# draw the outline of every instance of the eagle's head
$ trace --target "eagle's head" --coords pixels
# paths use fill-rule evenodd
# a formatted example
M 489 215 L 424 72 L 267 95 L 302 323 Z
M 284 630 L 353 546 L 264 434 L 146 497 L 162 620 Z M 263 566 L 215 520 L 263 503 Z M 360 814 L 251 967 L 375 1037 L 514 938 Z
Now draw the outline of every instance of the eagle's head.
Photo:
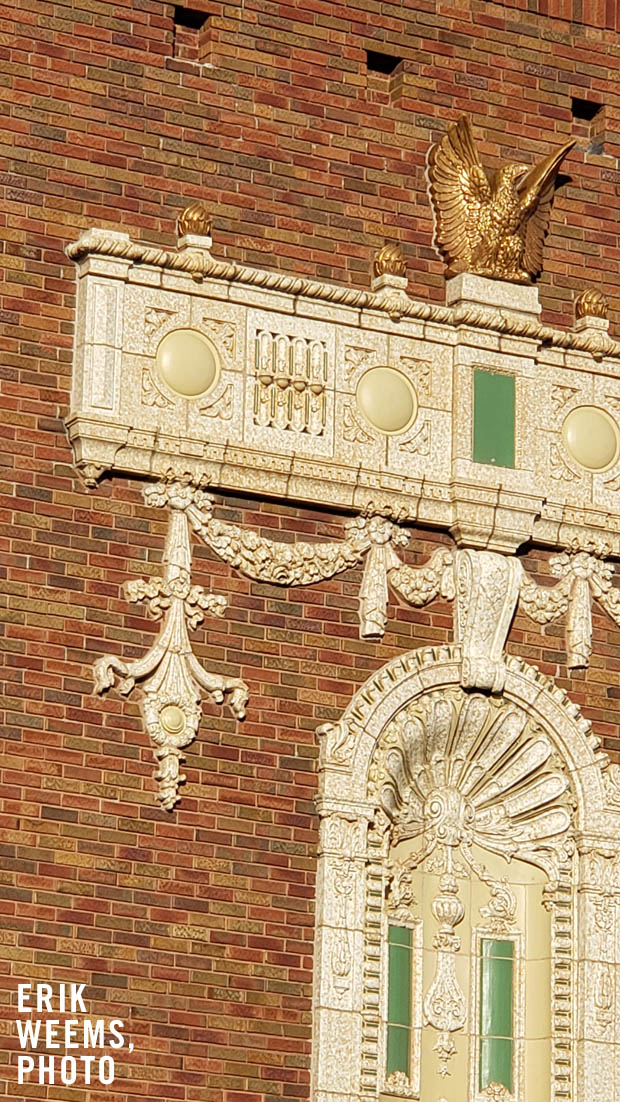
M 516 188 L 523 178 L 530 170 L 532 166 L 519 163 L 512 163 L 502 167 L 499 171 L 498 178 L 498 184 L 500 187 L 505 186 L 512 188 Z

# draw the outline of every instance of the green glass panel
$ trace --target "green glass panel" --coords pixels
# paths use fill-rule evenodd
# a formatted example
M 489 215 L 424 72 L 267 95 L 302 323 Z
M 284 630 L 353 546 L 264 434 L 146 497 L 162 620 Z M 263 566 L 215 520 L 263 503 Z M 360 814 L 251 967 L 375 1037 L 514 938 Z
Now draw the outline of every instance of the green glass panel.
M 497 1083 L 505 1086 L 508 1091 L 513 1092 L 513 1040 L 503 1038 L 482 1038 L 480 1044 L 480 1090 L 483 1090 L 492 1083 Z
M 513 468 L 515 464 L 515 383 L 514 376 L 476 369 L 474 373 L 473 432 L 473 458 L 475 462 Z
M 507 958 L 514 959 L 514 944 L 512 941 L 493 939 L 484 939 L 482 942 L 482 957 Z
M 512 1019 L 513 1015 L 513 960 L 503 958 L 487 957 L 482 962 L 481 1036 L 502 1037 L 511 1038 L 513 1029 Z
M 396 944 L 406 946 L 411 949 L 412 941 L 412 930 L 408 928 L 394 925 L 390 925 L 388 938 L 389 944 Z
M 496 939 L 483 939 L 481 946 L 480 1053 L 480 1090 L 492 1083 L 500 1083 L 512 1092 L 513 1068 L 513 1009 L 514 987 L 514 945 L 512 941 Z
M 410 1027 L 411 1023 L 411 952 L 408 947 L 391 944 L 389 948 L 389 978 L 388 1001 L 388 1023 Z
M 403 1026 L 389 1025 L 387 1039 L 387 1061 L 386 1072 L 388 1076 L 395 1071 L 403 1071 L 408 1077 L 410 1073 L 410 1029 Z
M 393 1071 L 403 1071 L 406 1075 L 410 1075 L 411 1045 L 412 981 L 412 931 L 405 927 L 390 925 L 388 936 L 388 1014 L 386 1074 L 390 1075 Z

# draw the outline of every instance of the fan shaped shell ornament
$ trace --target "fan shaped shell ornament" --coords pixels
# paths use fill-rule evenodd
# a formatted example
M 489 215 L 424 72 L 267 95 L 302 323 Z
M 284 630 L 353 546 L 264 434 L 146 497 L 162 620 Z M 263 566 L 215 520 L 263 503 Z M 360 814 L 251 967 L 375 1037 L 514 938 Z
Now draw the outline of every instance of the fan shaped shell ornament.
M 514 856 L 543 868 L 549 878 L 556 879 L 559 863 L 569 858 L 572 799 L 568 778 L 547 734 L 530 716 L 510 702 L 456 690 L 431 693 L 399 713 L 386 728 L 371 770 L 371 785 L 380 805 L 392 821 L 393 842 L 425 836 L 424 857 L 439 845 L 455 849 L 476 844 L 509 860 Z

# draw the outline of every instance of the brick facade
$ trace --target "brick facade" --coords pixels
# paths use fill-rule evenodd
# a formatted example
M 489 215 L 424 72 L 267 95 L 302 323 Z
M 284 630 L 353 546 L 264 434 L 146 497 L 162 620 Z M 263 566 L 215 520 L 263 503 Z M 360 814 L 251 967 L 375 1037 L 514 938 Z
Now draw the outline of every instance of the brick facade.
M 432 220 L 423 178 L 427 147 L 462 110 L 471 115 L 489 165 L 518 151 L 532 159 L 573 134 L 579 138 L 555 204 L 541 287 L 544 321 L 570 325 L 573 295 L 587 285 L 602 287 L 611 299 L 611 333 L 618 334 L 620 95 L 615 3 L 594 2 L 584 25 L 585 0 L 539 0 L 534 14 L 526 0 L 386 3 L 365 0 L 336 7 L 320 0 L 226 4 L 192 0 L 209 17 L 199 28 L 174 20 L 174 5 L 154 0 L 21 1 L 1 9 L 2 220 L 0 569 L 2 678 L 0 938 L 3 1049 L 0 1097 L 88 1101 L 89 1088 L 16 1086 L 15 991 L 19 981 L 84 982 L 92 1017 L 122 1017 L 135 1051 L 121 1054 L 108 1102 L 140 1098 L 203 1102 L 308 1098 L 315 853 L 316 725 L 341 713 L 356 688 L 385 661 L 409 648 L 446 641 L 452 620 L 447 604 L 418 611 L 392 604 L 389 631 L 381 645 L 360 641 L 356 613 L 361 571 L 301 591 L 249 583 L 197 545 L 193 580 L 230 598 L 226 616 L 197 630 L 196 652 L 219 672 L 246 678 L 252 693 L 245 723 L 207 704 L 198 739 L 188 751 L 182 803 L 169 815 L 153 802 L 152 757 L 135 699 L 92 695 L 91 662 L 110 649 L 135 658 L 151 643 L 157 626 L 123 599 L 121 581 L 158 572 L 166 519 L 145 508 L 135 484 L 107 480 L 89 494 L 76 477 L 63 426 L 71 371 L 75 274 L 62 249 L 90 224 L 122 228 L 149 241 L 173 245 L 175 216 L 191 197 L 203 197 L 214 214 L 215 256 L 367 286 L 372 254 L 386 240 L 401 240 L 409 265 L 411 294 L 442 302 L 444 269 L 431 246 Z M 589 671 L 566 677 L 560 624 L 541 629 L 518 617 L 508 648 L 541 667 L 571 693 L 611 752 L 619 752 L 620 632 L 595 605 L 593 655 Z M 342 517 L 229 497 L 222 515 L 284 539 L 342 535 Z M 404 557 L 421 562 L 444 535 L 419 531 Z M 391 74 L 367 69 L 367 49 L 402 59 Z M 572 99 L 602 105 L 593 119 L 573 119 Z M 528 570 L 545 580 L 547 555 L 528 555 Z

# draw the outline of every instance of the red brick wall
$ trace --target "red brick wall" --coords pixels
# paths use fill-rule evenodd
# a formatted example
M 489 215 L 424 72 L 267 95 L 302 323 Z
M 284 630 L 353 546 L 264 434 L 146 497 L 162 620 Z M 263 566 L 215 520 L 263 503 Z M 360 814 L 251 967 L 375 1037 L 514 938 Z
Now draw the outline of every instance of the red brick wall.
M 216 255 L 364 285 L 375 249 L 387 239 L 400 239 L 409 258 L 412 294 L 442 298 L 442 266 L 431 248 L 431 218 L 422 178 L 428 145 L 462 109 L 471 113 L 486 158 L 540 155 L 574 131 L 581 147 L 566 164 L 573 181 L 557 197 L 541 289 L 546 321 L 570 324 L 573 294 L 587 284 L 602 285 L 614 300 L 617 285 L 620 104 L 615 34 L 483 2 L 382 4 L 375 0 L 337 6 L 317 0 L 283 4 L 262 0 L 230 5 L 194 0 L 211 17 L 197 45 L 178 32 L 173 54 L 173 6 L 156 0 L 21 1 L 1 8 L 0 93 L 4 100 L 0 174 L 2 243 L 0 398 L 0 563 L 2 680 L 0 942 L 3 1060 L 0 1097 L 88 1102 L 87 1089 L 16 1087 L 15 988 L 20 981 L 85 982 L 91 1016 L 124 1018 L 135 1051 L 123 1054 L 107 1102 L 144 1098 L 191 1102 L 250 1102 L 307 1097 L 310 1031 L 317 723 L 338 715 L 357 686 L 386 660 L 412 646 L 446 641 L 452 619 L 448 605 L 418 611 L 394 606 L 390 630 L 380 646 L 359 641 L 356 612 L 360 572 L 290 593 L 247 582 L 196 546 L 194 579 L 229 597 L 228 613 L 195 633 L 197 654 L 214 670 L 247 679 L 253 695 L 244 725 L 208 703 L 198 739 L 188 753 L 182 803 L 171 816 L 155 807 L 151 755 L 135 698 L 92 695 L 91 661 L 106 651 L 137 658 L 151 642 L 157 627 L 119 594 L 121 581 L 155 572 L 162 554 L 165 517 L 144 508 L 137 488 L 115 478 L 88 495 L 75 476 L 61 418 L 68 412 L 74 299 L 73 269 L 63 247 L 91 223 L 123 228 L 150 241 L 173 243 L 175 215 L 190 197 L 204 197 L 214 212 Z M 544 630 L 518 619 L 509 647 L 560 679 L 613 750 L 620 750 L 616 702 L 620 694 L 620 631 L 598 613 L 590 671 L 566 679 L 561 624 Z M 287 538 L 343 533 L 340 518 L 231 498 L 225 515 Z M 593 134 L 571 120 L 571 96 L 602 102 L 596 133 L 604 142 L 602 154 L 583 153 Z M 404 58 L 392 78 L 365 71 L 368 48 Z M 418 533 L 409 556 L 423 559 L 439 536 Z M 213 68 L 186 59 L 201 49 Z M 546 555 L 529 563 L 544 574 Z

